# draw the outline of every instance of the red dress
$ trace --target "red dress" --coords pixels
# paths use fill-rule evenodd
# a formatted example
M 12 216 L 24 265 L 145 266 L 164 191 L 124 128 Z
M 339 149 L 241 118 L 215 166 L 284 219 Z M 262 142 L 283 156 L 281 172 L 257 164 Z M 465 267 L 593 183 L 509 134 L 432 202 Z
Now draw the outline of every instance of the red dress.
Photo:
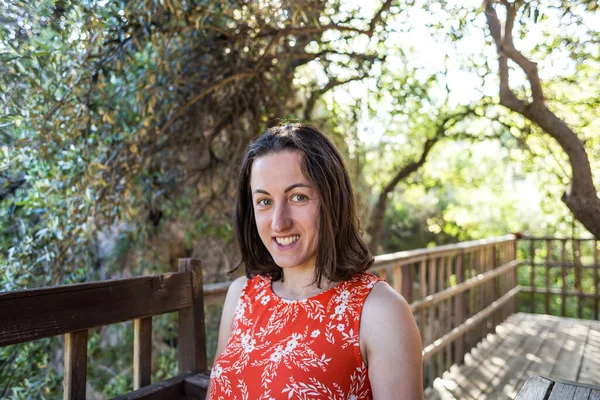
M 359 344 L 360 317 L 364 302 L 371 289 L 380 279 L 371 274 L 358 274 L 353 278 L 310 298 L 302 300 L 286 300 L 279 297 L 272 291 L 270 278 L 257 276 L 247 281 L 241 293 L 234 317 L 231 336 L 225 349 L 215 362 L 211 374 L 211 385 L 210 400 L 233 399 L 253 400 L 286 399 L 309 399 L 346 400 L 373 399 L 366 366 L 362 359 Z

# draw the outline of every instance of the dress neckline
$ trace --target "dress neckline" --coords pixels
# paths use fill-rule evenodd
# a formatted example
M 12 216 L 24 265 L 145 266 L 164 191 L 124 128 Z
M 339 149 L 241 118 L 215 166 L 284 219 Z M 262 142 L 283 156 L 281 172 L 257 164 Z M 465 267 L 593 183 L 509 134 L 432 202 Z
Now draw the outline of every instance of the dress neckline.
M 285 303 L 303 303 L 311 301 L 316 301 L 321 297 L 325 296 L 339 288 L 344 284 L 353 281 L 357 278 L 358 274 L 348 280 L 339 282 L 333 286 L 321 292 L 309 297 L 302 299 L 287 299 L 282 297 L 275 293 L 272 287 L 273 282 L 271 277 L 263 277 L 267 283 L 269 294 L 274 298 Z

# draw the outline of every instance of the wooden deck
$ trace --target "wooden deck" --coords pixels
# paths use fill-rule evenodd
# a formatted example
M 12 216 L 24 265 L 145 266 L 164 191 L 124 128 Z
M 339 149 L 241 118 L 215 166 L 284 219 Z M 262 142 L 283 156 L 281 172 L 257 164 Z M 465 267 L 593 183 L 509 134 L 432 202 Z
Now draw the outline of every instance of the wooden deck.
M 518 313 L 508 318 L 504 323 L 498 326 L 496 334 L 490 335 L 465 357 L 465 364 L 459 366 L 455 365 L 441 377 L 435 380 L 432 388 L 427 390 L 425 399 L 512 399 L 529 375 L 533 373 L 561 380 L 576 381 L 600 385 L 600 322 L 536 314 Z

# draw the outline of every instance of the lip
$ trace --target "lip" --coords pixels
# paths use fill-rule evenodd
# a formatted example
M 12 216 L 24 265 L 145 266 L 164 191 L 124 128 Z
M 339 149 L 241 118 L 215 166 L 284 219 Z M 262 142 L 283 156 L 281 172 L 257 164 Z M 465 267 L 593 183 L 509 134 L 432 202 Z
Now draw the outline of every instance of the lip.
M 277 242 L 276 237 L 272 237 L 272 241 L 275 247 L 279 250 L 284 250 L 282 251 L 294 249 L 300 241 L 301 237 L 299 239 L 288 245 L 282 245 Z M 286 236 L 281 236 L 281 238 L 284 237 L 288 237 L 293 236 L 295 235 L 288 235 Z

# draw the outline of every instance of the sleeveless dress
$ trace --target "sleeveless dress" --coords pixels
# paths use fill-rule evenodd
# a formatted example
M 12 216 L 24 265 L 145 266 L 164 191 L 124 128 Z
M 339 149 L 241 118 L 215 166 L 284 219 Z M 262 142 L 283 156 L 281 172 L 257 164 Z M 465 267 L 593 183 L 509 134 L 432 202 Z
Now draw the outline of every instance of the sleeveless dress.
M 270 277 L 256 276 L 246 282 L 240 296 L 233 320 L 232 334 L 224 351 L 215 362 L 211 374 L 211 385 L 210 400 L 233 399 L 251 400 L 308 399 L 346 400 L 373 399 L 366 366 L 362 359 L 359 344 L 360 316 L 365 299 L 373 287 L 380 279 L 371 274 L 357 274 L 353 278 L 310 298 L 301 300 L 288 300 L 280 298 L 272 290 Z

